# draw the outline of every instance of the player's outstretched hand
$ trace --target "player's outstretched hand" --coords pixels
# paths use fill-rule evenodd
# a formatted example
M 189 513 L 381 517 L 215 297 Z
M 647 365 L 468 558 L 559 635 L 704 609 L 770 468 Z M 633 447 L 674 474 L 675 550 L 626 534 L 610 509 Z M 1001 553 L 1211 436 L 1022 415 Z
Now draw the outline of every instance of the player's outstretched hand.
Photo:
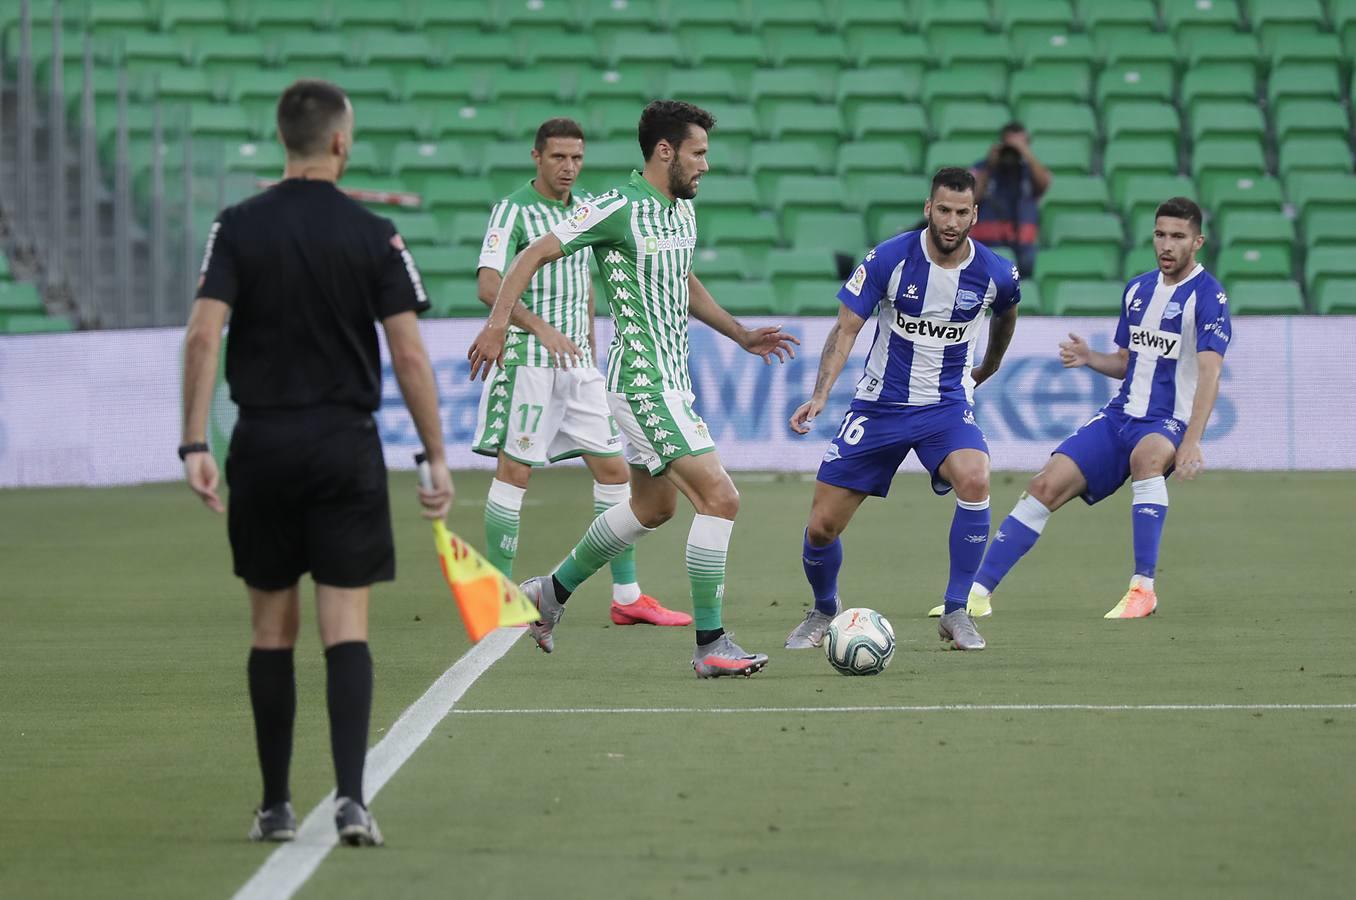
M 537 337 L 542 346 L 547 350 L 554 365 L 559 368 L 576 367 L 584 364 L 585 355 L 579 347 L 556 328 L 548 325 Z
M 1059 344 L 1061 362 L 1065 368 L 1074 368 L 1085 366 L 1089 363 L 1091 351 L 1085 339 L 1075 333 L 1069 333 L 1069 340 Z
M 185 474 L 189 487 L 201 500 L 206 507 L 217 513 L 224 512 L 225 507 L 218 495 L 219 473 L 215 460 L 211 453 L 190 453 L 184 460 Z
M 795 336 L 783 331 L 781 326 L 768 326 L 745 331 L 740 342 L 744 349 L 753 354 L 761 356 L 768 365 L 774 355 L 782 364 L 789 358 L 795 358 L 794 345 L 798 346 L 800 342 Z
M 430 520 L 437 520 L 445 518 L 454 499 L 454 488 L 451 475 L 445 464 L 440 464 L 429 467 L 430 486 L 421 485 L 417 487 L 419 501 L 423 508 L 422 513 L 423 517 Z
M 1177 451 L 1175 459 L 1175 469 L 1178 480 L 1192 480 L 1204 470 L 1204 462 L 1202 448 L 1199 441 L 1191 440 L 1184 440 Z
M 790 428 L 797 434 L 807 434 L 811 430 L 814 420 L 824 408 L 825 401 L 817 398 L 812 398 L 799 406 L 789 421 Z
M 487 379 L 494 363 L 502 366 L 502 358 L 506 336 L 506 328 L 487 324 L 473 341 L 468 353 L 468 358 L 471 364 L 470 381 Z

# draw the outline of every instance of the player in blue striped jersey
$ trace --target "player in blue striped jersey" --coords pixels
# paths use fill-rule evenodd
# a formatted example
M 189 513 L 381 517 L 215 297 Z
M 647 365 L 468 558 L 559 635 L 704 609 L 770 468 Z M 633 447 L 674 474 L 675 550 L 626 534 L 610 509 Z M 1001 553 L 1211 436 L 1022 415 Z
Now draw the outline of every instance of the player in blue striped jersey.
M 991 611 L 990 594 L 1021 557 L 1033 547 L 1051 513 L 1077 496 L 1092 504 L 1116 492 L 1127 478 L 1131 478 L 1134 572 L 1128 592 L 1104 618 L 1141 618 L 1153 614 L 1157 605 L 1154 578 L 1162 532 L 1168 509 L 1166 477 L 1176 470 L 1180 479 L 1193 479 L 1204 468 L 1201 440 L 1216 400 L 1224 356 L 1232 335 L 1226 295 L 1218 282 L 1194 258 L 1203 244 L 1201 208 L 1188 198 L 1176 197 L 1163 202 L 1156 211 L 1154 241 L 1159 268 L 1130 280 L 1123 294 L 1113 353 L 1095 352 L 1076 334 L 1060 345 L 1061 360 L 1067 368 L 1085 366 L 1123 382 L 1113 399 L 1059 446 L 998 529 L 969 596 L 971 615 L 986 615 Z
M 1017 267 L 968 237 L 977 213 L 974 176 L 963 168 L 944 168 L 935 175 L 924 212 L 928 227 L 891 238 L 870 251 L 838 294 L 842 305 L 823 352 L 813 396 L 791 417 L 791 429 L 804 435 L 823 408 L 862 327 L 871 318 L 877 319 L 876 333 L 852 403 L 821 464 L 803 547 L 803 561 L 816 605 L 786 639 L 787 649 L 818 647 L 839 607 L 837 577 L 842 561 L 841 534 L 866 496 L 886 496 L 895 472 L 911 450 L 917 453 L 939 495 L 956 489 L 957 506 L 950 534 L 951 569 L 938 633 L 961 650 L 980 650 L 986 645 L 966 610 L 966 598 L 983 556 L 989 530 L 989 460 L 986 440 L 973 415 L 973 389 L 996 372 L 1014 331 L 1020 294 Z M 985 310 L 995 314 L 983 362 L 974 367 L 974 355 Z

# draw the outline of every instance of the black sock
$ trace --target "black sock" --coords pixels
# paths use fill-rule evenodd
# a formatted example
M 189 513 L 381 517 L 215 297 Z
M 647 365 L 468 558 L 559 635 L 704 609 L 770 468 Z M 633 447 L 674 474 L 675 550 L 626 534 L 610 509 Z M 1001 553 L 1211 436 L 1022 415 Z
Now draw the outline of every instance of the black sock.
M 709 630 L 700 630 L 696 631 L 696 642 L 698 646 L 703 646 L 712 642 L 718 639 L 726 633 L 723 628 Z
M 571 594 L 556 577 L 552 574 L 551 579 L 557 602 L 563 605 L 567 602 Z
M 326 649 L 327 675 L 327 692 L 332 754 L 335 766 L 337 795 L 363 804 L 363 777 L 373 690 L 373 668 L 368 643 L 355 641 L 336 644 Z
M 248 660 L 248 683 L 255 724 L 257 752 L 264 786 L 262 808 L 266 809 L 290 799 L 288 780 L 296 705 L 293 649 L 266 649 L 252 648 Z

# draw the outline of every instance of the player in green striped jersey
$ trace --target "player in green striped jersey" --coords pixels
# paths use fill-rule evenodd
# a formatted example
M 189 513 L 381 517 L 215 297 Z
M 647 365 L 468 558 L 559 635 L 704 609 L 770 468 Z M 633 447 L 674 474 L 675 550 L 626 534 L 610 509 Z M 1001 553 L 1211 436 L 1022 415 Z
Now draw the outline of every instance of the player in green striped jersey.
M 533 277 L 523 304 L 516 308 L 505 345 L 502 366 L 497 366 L 481 394 L 473 450 L 498 460 L 485 507 L 486 557 L 505 574 L 511 576 L 518 546 L 521 509 L 533 466 L 581 456 L 594 477 L 594 515 L 630 498 L 628 470 L 621 456 L 621 433 L 609 412 L 602 377 L 592 362 L 593 302 L 588 251 L 542 267 Z M 532 151 L 537 176 L 493 207 L 478 264 L 479 297 L 492 307 L 508 260 L 569 216 L 580 204 L 572 190 L 584 160 L 584 133 L 577 122 L 555 117 L 539 126 Z M 637 580 L 634 547 L 629 546 L 610 563 L 613 582 L 612 621 L 617 624 L 691 625 L 691 616 L 664 608 L 656 599 L 642 593 Z M 555 364 L 575 347 L 585 352 L 587 364 L 563 369 Z
M 543 617 L 529 628 L 541 649 L 553 649 L 553 630 L 572 591 L 635 540 L 671 518 L 680 490 L 696 509 L 685 552 L 698 634 L 692 665 L 699 677 L 752 674 L 766 665 L 767 655 L 745 652 L 724 633 L 721 616 L 727 548 L 740 498 L 717 456 L 708 429 L 696 413 L 687 365 L 689 316 L 694 317 L 768 362 L 793 356 L 796 339 L 775 327 L 746 329 L 718 305 L 691 270 L 697 229 L 692 202 L 707 165 L 708 134 L 716 122 L 710 114 L 686 102 L 654 101 L 643 111 L 637 132 L 645 165 L 626 184 L 584 202 L 570 217 L 527 247 L 508 268 L 488 321 L 468 352 L 473 380 L 504 356 L 509 318 L 538 269 L 591 248 L 599 257 L 604 289 L 617 327 L 608 362 L 608 403 L 626 438 L 626 457 L 631 469 L 632 498 L 597 517 L 567 558 L 550 575 L 531 579 L 523 585 Z

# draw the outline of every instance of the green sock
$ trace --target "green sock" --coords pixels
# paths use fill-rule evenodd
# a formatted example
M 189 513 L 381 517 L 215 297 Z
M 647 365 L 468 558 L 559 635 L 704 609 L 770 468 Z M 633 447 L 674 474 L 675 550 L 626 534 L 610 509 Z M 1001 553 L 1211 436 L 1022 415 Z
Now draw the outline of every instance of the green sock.
M 630 544 L 627 549 L 610 561 L 610 570 L 614 585 L 631 585 L 637 582 L 636 554 L 634 544 Z M 594 502 L 593 509 L 595 516 L 600 515 L 608 509 L 629 499 L 629 485 L 606 485 L 594 483 Z
M 722 612 L 727 552 L 733 521 L 712 516 L 696 515 L 689 533 L 686 552 L 686 563 L 691 589 L 695 630 L 708 631 L 722 628 Z
M 642 526 L 627 503 L 610 507 L 595 519 L 579 542 L 552 574 L 568 592 L 572 593 L 588 578 L 613 559 L 626 552 L 634 540 L 651 530 Z
M 495 479 L 492 483 L 485 507 L 484 520 L 486 539 L 486 559 L 507 577 L 511 577 L 517 550 L 521 507 L 525 490 Z

